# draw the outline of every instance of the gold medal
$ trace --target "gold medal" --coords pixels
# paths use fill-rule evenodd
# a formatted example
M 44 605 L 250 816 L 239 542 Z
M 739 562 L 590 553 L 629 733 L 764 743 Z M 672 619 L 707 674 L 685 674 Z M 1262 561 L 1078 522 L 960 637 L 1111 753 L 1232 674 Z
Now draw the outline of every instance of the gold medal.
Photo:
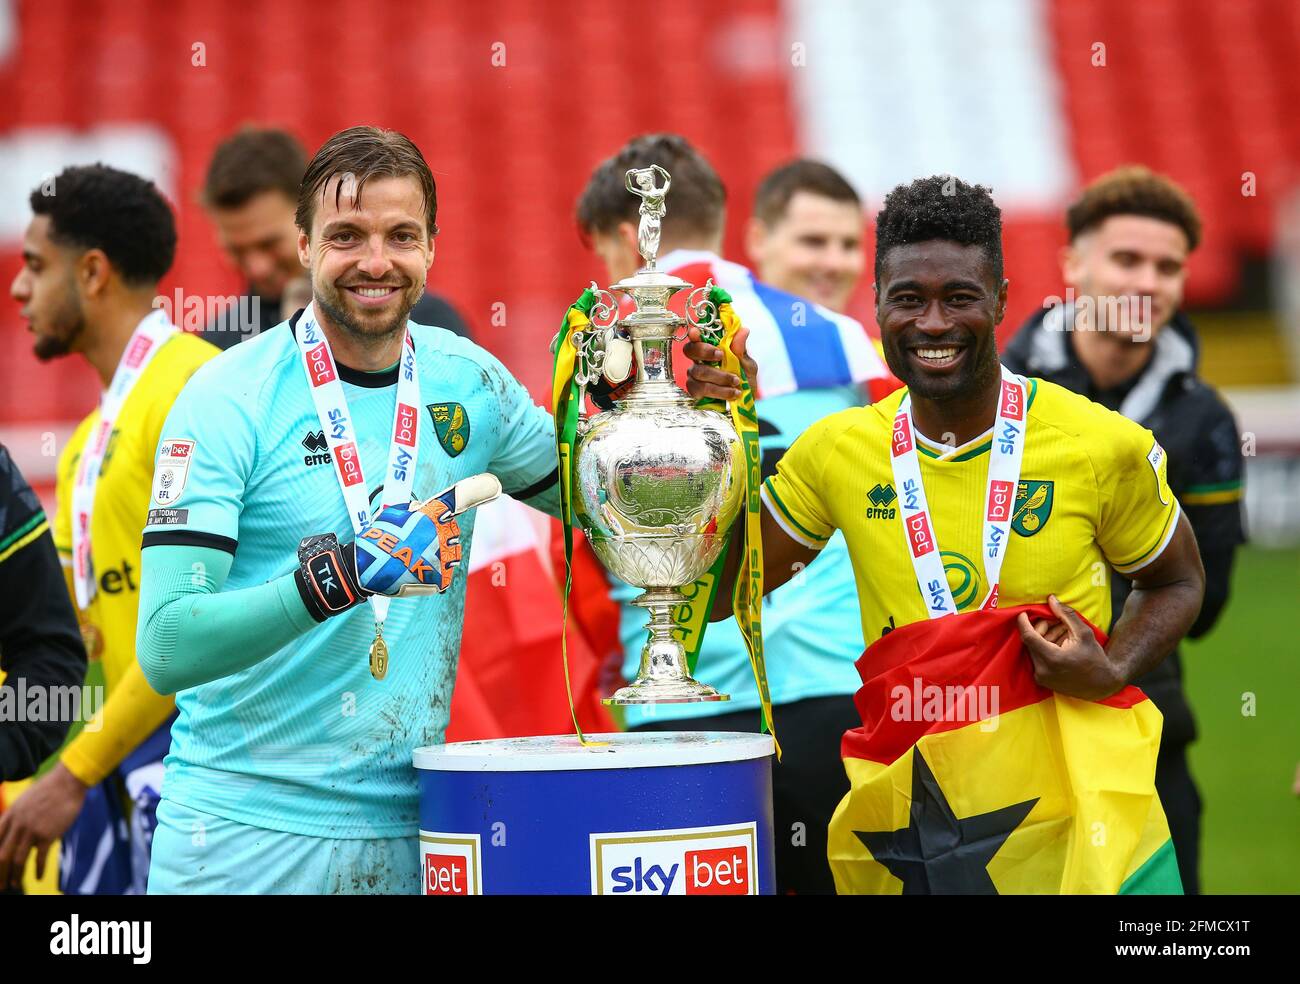
M 369 651 L 369 662 L 372 675 L 376 680 L 383 680 L 387 674 L 389 663 L 388 648 L 383 638 L 382 625 L 376 622 L 376 633 Z

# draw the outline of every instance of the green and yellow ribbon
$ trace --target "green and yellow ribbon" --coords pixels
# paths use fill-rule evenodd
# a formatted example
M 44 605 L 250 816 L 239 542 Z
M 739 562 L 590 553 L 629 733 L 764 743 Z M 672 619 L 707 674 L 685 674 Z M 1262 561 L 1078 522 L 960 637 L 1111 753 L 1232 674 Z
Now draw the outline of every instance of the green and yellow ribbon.
M 561 515 L 564 543 L 565 565 L 565 582 L 563 594 L 562 638 L 562 657 L 568 702 L 576 734 L 582 745 L 601 745 L 606 743 L 588 741 L 584 735 L 578 721 L 572 691 L 567 653 L 567 624 L 572 583 L 573 525 L 573 496 L 576 462 L 574 452 L 578 419 L 581 409 L 582 391 L 575 377 L 578 366 L 578 353 L 574 340 L 576 333 L 592 331 L 589 315 L 596 299 L 595 293 L 589 288 L 568 308 L 557 339 L 552 382 L 552 410 L 555 426 Z
M 781 750 L 775 734 L 763 648 L 761 618 L 763 591 L 763 551 L 761 533 L 761 454 L 753 386 L 731 345 L 742 326 L 734 310 L 729 292 L 712 285 L 708 300 L 716 307 L 721 330 L 702 329 L 702 336 L 723 351 L 722 369 L 741 379 L 741 398 L 730 403 L 714 399 L 699 400 L 696 405 L 728 414 L 741 441 L 745 462 L 745 521 L 733 527 L 732 536 L 741 536 L 743 553 L 733 590 L 732 606 L 735 619 L 744 638 L 761 704 L 761 730 L 772 734 L 779 761 Z M 688 667 L 693 676 L 728 550 L 723 550 L 711 569 L 684 591 L 689 601 L 674 610 L 674 619 L 681 630 L 688 657 Z

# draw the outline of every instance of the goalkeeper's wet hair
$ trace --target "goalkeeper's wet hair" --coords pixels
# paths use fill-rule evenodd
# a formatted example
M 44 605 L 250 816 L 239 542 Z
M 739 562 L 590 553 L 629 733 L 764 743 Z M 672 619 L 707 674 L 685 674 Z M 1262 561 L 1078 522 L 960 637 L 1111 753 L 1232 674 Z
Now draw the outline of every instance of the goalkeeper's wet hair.
M 99 248 L 125 284 L 135 288 L 155 285 L 172 268 L 178 238 L 172 210 L 153 182 L 134 174 L 99 163 L 90 165 L 67 167 L 53 179 L 32 191 L 29 201 L 34 215 L 50 218 L 49 236 L 56 245 L 85 251 Z
M 937 175 L 915 180 L 909 184 L 896 186 L 889 194 L 876 218 L 876 239 L 875 274 L 879 280 L 885 256 L 894 247 L 935 240 L 947 240 L 964 246 L 977 245 L 984 249 L 991 263 L 995 281 L 1000 282 L 1003 276 L 1003 258 L 1001 236 L 1001 212 L 987 187 L 969 184 L 953 176 Z

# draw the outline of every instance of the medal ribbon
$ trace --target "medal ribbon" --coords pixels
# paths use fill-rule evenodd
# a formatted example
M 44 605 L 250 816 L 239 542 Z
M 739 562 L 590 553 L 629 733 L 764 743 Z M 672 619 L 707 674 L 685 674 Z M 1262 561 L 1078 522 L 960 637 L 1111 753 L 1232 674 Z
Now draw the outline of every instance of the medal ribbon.
M 371 523 L 372 515 L 355 429 L 330 346 L 318 321 L 313 303 L 305 310 L 297 325 L 296 338 L 316 412 L 334 464 L 336 476 L 356 537 Z M 393 427 L 382 498 L 376 513 L 386 506 L 410 501 L 418 448 L 420 394 L 414 345 L 408 328 L 405 332 L 399 369 Z M 391 598 L 373 593 L 368 598 L 380 635 Z
M 993 432 L 984 505 L 983 543 L 984 567 L 988 591 L 979 608 L 992 609 L 998 606 L 1001 567 L 1005 558 L 1025 445 L 1027 394 L 1026 381 L 1003 367 L 999 397 Z M 932 515 L 922 482 L 909 394 L 904 396 L 894 420 L 890 448 L 894 480 L 899 496 L 900 513 L 917 582 L 930 619 L 957 613 L 933 528 Z
M 96 486 L 110 438 L 120 412 L 136 383 L 163 344 L 178 330 L 162 310 L 155 310 L 141 320 L 134 330 L 118 363 L 108 389 L 101 394 L 99 422 L 83 446 L 72 492 L 72 528 L 74 587 L 78 607 L 84 610 L 96 594 L 97 585 L 91 553 L 90 533 Z

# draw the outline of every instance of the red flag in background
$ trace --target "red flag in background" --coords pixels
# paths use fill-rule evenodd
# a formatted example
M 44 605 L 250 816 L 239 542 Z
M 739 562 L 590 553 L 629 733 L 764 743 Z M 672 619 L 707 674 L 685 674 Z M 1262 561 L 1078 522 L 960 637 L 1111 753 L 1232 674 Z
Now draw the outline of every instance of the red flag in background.
M 552 544 L 560 538 L 558 522 L 505 496 L 478 509 L 470 557 L 460 661 L 446 741 L 459 741 L 573 732 L 561 658 L 563 554 L 556 565 Z M 578 719 L 585 733 L 615 730 L 613 721 L 601 703 L 601 669 L 618 645 L 618 612 L 607 591 L 582 591 L 578 585 L 593 575 L 587 567 L 598 564 L 580 536 L 581 552 L 575 550 L 575 586 L 571 605 L 582 608 L 581 619 L 570 613 L 568 640 L 569 667 Z

